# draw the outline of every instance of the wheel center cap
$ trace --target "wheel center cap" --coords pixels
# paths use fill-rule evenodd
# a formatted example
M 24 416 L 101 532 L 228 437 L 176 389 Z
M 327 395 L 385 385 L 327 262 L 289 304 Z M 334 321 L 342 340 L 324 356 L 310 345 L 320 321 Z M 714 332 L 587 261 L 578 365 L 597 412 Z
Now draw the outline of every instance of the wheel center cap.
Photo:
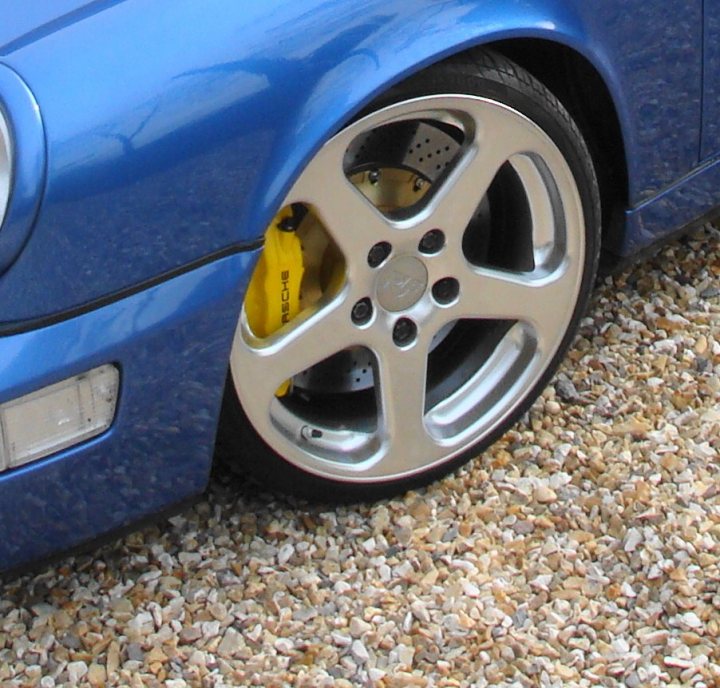
M 401 256 L 392 260 L 382 269 L 377 278 L 376 287 L 378 303 L 386 310 L 392 312 L 397 312 L 407 310 L 418 302 L 427 289 L 428 283 L 428 275 L 426 267 L 421 260 L 411 256 Z

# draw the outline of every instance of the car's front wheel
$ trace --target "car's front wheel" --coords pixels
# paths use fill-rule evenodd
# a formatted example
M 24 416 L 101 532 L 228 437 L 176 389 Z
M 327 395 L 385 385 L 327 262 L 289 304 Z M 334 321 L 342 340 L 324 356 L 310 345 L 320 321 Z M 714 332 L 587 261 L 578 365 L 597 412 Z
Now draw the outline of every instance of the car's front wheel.
M 368 499 L 395 493 L 430 481 L 476 455 L 517 420 L 546 385 L 571 340 L 591 290 L 597 261 L 600 223 L 597 184 L 590 156 L 577 128 L 561 104 L 528 73 L 494 53 L 484 52 L 443 62 L 391 90 L 363 115 L 325 144 L 302 173 L 283 204 L 278 223 L 294 235 L 303 277 L 295 295 L 287 282 L 277 297 L 295 305 L 275 327 L 256 327 L 260 288 L 250 288 L 233 347 L 221 436 L 238 465 L 274 489 L 319 499 Z

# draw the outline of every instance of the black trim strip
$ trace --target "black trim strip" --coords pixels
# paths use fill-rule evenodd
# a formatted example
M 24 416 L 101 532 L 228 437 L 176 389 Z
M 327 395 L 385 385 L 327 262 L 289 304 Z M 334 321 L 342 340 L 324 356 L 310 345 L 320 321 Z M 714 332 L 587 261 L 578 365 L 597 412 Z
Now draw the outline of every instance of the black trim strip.
M 261 248 L 264 242 L 262 238 L 252 242 L 234 245 L 205 256 L 199 259 L 132 286 L 58 313 L 27 320 L 4 323 L 0 323 L 0 337 L 20 334 L 56 324 L 87 313 L 128 297 L 221 259 L 240 253 L 252 251 Z

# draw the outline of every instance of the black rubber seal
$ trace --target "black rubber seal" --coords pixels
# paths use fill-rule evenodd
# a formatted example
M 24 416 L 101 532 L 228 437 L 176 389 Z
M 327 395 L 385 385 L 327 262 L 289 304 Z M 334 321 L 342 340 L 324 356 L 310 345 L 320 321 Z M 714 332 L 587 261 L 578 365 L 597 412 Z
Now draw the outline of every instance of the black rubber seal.
M 261 248 L 264 242 L 260 239 L 253 242 L 234 245 L 205 256 L 197 260 L 166 272 L 154 277 L 113 293 L 57 313 L 26 320 L 0 323 L 0 337 L 20 334 L 50 326 L 76 317 L 129 297 L 167 281 L 224 258 L 240 253 L 252 251 Z

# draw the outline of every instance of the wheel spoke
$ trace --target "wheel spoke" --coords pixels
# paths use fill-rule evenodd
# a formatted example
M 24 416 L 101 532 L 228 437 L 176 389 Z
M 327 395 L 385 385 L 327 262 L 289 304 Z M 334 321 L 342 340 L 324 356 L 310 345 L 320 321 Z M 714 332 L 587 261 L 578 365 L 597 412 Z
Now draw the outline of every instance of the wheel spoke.
M 380 419 L 379 428 L 385 448 L 382 457 L 382 471 L 386 474 L 407 472 L 420 463 L 429 460 L 437 449 L 424 423 L 429 336 L 424 335 L 410 350 L 403 350 L 393 346 L 373 347 L 377 362 L 376 381 Z
M 318 310 L 307 310 L 274 335 L 261 341 L 253 335 L 244 319 L 238 330 L 234 349 L 243 359 L 240 374 L 245 385 L 268 403 L 273 398 L 278 387 L 288 379 L 340 351 L 361 343 L 362 333 L 348 324 L 350 317 L 345 306 L 347 299 L 342 297 Z
M 476 318 L 502 320 L 516 320 L 530 325 L 541 340 L 551 340 L 566 328 L 567 313 L 564 305 L 568 295 L 575 287 L 573 282 L 576 276 L 562 263 L 556 270 L 549 272 L 539 270 L 529 273 L 510 272 L 497 269 L 468 266 L 461 278 L 461 296 L 456 309 L 451 309 L 448 318 Z
M 558 222 L 552 196 L 555 192 L 553 182 L 543 173 L 542 168 L 528 155 L 518 155 L 513 157 L 511 162 L 523 185 L 530 210 L 532 229 L 532 242 L 534 257 L 536 265 L 544 265 L 552 255 L 556 255 L 565 249 L 565 229 L 564 224 Z
M 456 443 L 466 432 L 475 432 L 479 422 L 490 428 L 507 409 L 497 406 L 497 398 L 504 395 L 517 399 L 522 397 L 522 393 L 529 380 L 533 378 L 539 354 L 537 342 L 524 324 L 515 323 L 503 336 L 468 381 L 429 410 L 426 420 L 434 435 Z
M 327 231 L 344 254 L 350 267 L 357 263 L 357 256 L 365 255 L 372 245 L 387 238 L 387 234 L 392 224 L 347 178 L 343 169 L 343 158 L 346 142 L 343 138 L 329 142 L 317 155 L 300 177 L 288 196 L 286 203 L 304 203 L 311 206 Z
M 442 183 L 431 202 L 427 212 L 429 222 L 435 226 L 462 231 L 468 226 L 479 205 L 502 166 L 516 155 L 539 152 L 543 142 L 538 140 L 537 133 L 530 122 L 516 113 L 511 113 L 502 107 L 476 98 L 466 108 L 466 113 L 473 123 L 468 126 L 468 138 L 465 151 Z

